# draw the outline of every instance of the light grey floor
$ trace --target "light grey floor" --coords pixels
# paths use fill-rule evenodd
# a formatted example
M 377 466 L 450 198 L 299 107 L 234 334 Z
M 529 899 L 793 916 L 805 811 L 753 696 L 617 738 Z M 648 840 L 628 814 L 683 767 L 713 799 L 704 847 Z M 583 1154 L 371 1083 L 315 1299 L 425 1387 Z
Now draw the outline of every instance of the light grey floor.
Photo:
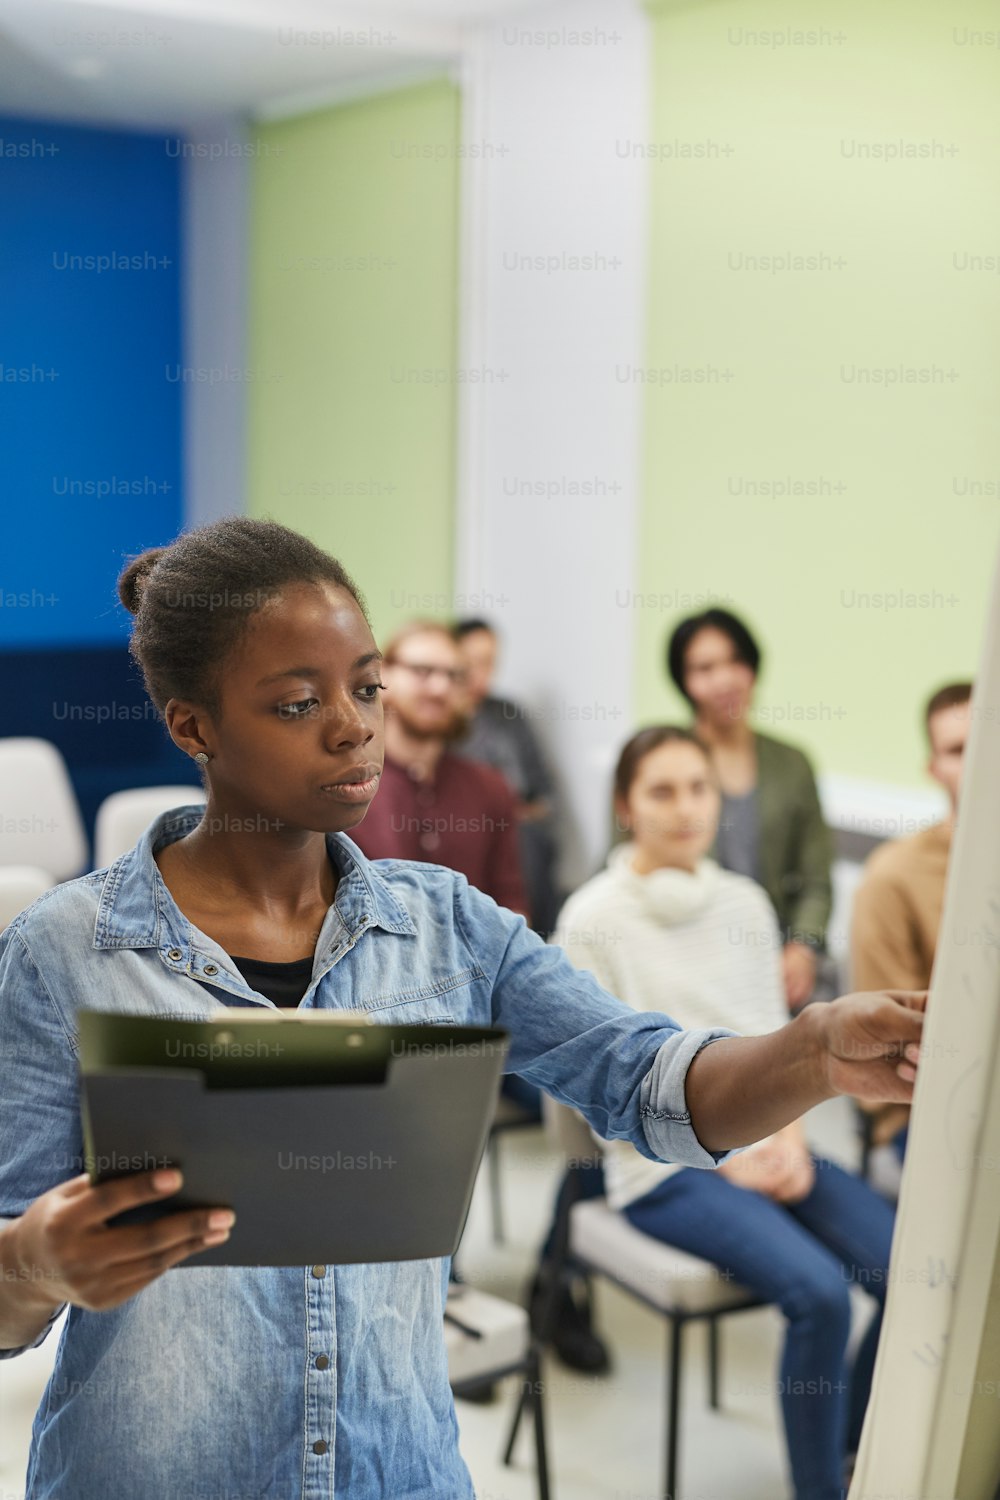
M 664 1378 L 664 1332 L 661 1320 L 606 1283 L 597 1283 L 598 1323 L 614 1354 L 614 1373 L 599 1380 L 583 1377 L 550 1360 L 544 1375 L 554 1500 L 656 1500 L 661 1491 Z M 774 1310 L 764 1309 L 730 1319 L 723 1332 L 722 1411 L 712 1413 L 707 1404 L 703 1330 L 691 1329 L 687 1339 L 681 1455 L 680 1500 L 784 1500 L 789 1495 L 774 1385 L 782 1322 Z M 480 1178 L 458 1263 L 466 1280 L 497 1295 L 520 1300 L 549 1217 L 560 1166 L 541 1130 L 512 1134 L 503 1141 L 502 1187 L 507 1229 L 505 1244 L 492 1243 L 486 1182 Z M 511 1469 L 500 1464 L 500 1452 L 516 1392 L 509 1380 L 494 1405 L 457 1404 L 464 1453 L 481 1500 L 533 1500 L 537 1493 L 529 1428 L 526 1423 Z M 0 1363 L 0 1500 L 21 1500 L 32 1418 L 51 1367 L 57 1338 L 52 1334 L 42 1348 Z M 848 1166 L 856 1164 L 857 1150 L 850 1107 L 837 1099 L 812 1112 L 806 1124 L 812 1146 Z M 859 1293 L 857 1325 L 862 1328 L 869 1309 Z

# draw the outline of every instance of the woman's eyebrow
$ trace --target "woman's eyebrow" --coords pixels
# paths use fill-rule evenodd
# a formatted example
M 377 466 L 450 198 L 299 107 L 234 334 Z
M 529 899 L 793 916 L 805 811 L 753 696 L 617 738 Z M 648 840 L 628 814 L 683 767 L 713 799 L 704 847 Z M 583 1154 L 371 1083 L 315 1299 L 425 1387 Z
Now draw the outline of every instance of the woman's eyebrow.
M 261 686 L 289 677 L 315 677 L 321 675 L 323 668 L 313 665 L 304 665 L 284 669 L 260 679 L 256 685 Z M 354 661 L 349 670 L 354 671 L 374 662 L 383 660 L 382 653 L 377 650 L 365 654 Z

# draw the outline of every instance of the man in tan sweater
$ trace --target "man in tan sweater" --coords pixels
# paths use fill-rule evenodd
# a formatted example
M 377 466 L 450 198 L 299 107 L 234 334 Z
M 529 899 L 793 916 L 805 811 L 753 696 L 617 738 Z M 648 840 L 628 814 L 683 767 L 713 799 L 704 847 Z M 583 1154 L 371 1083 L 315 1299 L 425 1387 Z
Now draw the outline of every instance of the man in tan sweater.
M 946 789 L 950 807 L 945 819 L 908 837 L 885 842 L 872 853 L 855 896 L 851 930 L 852 985 L 859 990 L 890 988 L 922 990 L 929 986 L 942 914 L 947 867 L 957 810 L 964 751 L 971 720 L 971 683 L 963 682 L 943 686 L 929 700 L 924 718 L 930 747 L 928 773 Z M 893 1138 L 906 1123 L 910 1112 L 906 1106 L 890 1105 L 874 1109 L 873 1141 L 877 1145 Z

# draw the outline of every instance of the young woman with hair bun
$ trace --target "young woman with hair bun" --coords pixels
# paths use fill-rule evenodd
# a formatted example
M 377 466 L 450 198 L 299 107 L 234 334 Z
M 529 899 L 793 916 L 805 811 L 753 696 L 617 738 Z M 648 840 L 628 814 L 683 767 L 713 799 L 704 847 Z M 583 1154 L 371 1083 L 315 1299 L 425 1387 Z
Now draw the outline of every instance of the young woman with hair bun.
M 39 1345 L 64 1307 L 69 1310 L 53 1374 L 34 1425 L 26 1500 L 275 1496 L 277 1500 L 474 1500 L 473 1483 L 461 1458 L 441 1325 L 448 1261 L 322 1266 L 180 1268 L 186 1256 L 227 1236 L 225 1211 L 179 1210 L 146 1224 L 107 1225 L 121 1210 L 175 1194 L 178 1174 L 136 1173 L 95 1187 L 83 1171 L 74 1016 L 78 1006 L 199 1018 L 229 1006 L 369 1007 L 376 1022 L 496 1023 L 511 1033 L 508 1067 L 580 1110 L 602 1135 L 627 1140 L 645 1156 L 709 1168 L 836 1092 L 909 1101 L 921 1028 L 921 998 L 863 994 L 814 1008 L 769 1037 L 738 1038 L 717 1027 L 684 1032 L 666 1013 L 637 1013 L 452 870 L 404 861 L 367 861 L 350 837 L 377 792 L 384 748 L 379 657 L 360 592 L 337 561 L 307 538 L 271 521 L 229 517 L 143 555 L 123 571 L 119 596 L 135 617 L 131 647 L 174 744 L 204 767 L 208 803 L 156 818 L 133 849 L 104 869 L 54 888 L 14 920 L 0 942 L 0 1357 Z

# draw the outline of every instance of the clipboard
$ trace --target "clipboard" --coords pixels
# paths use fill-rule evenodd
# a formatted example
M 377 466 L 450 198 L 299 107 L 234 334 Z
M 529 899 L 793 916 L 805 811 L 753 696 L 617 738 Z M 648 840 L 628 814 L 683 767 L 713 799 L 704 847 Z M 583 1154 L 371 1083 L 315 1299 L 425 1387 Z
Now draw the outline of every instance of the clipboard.
M 183 1169 L 184 1187 L 167 1199 L 118 1214 L 110 1225 L 148 1221 L 185 1208 L 225 1206 L 237 1213 L 228 1241 L 187 1257 L 177 1268 L 210 1265 L 270 1266 L 380 1262 L 449 1256 L 459 1244 L 490 1126 L 508 1044 L 508 1033 L 493 1027 L 371 1024 L 367 1017 L 348 1012 L 233 1007 L 215 1017 L 195 1020 L 84 1009 L 78 1012 L 84 1164 L 94 1184 L 167 1165 Z

